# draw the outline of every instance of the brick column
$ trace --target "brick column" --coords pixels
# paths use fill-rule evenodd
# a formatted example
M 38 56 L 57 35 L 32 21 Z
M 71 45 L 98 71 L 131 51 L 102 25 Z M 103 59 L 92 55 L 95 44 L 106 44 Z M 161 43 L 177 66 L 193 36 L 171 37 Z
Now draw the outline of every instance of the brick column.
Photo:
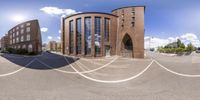
M 69 47 L 70 43 L 70 39 L 69 35 L 70 37 L 69 26 L 69 21 L 65 22 L 67 23 L 63 22 L 65 23 L 63 28 L 64 38 L 64 50 L 65 54 L 69 55 L 70 54 L 69 50 L 70 48 Z
M 81 37 L 82 45 L 81 43 L 82 47 L 82 51 L 81 49 L 82 53 L 83 57 L 85 54 L 85 30 L 84 32 L 85 28 L 85 20 L 83 16 L 81 19 L 81 35 L 82 33 Z
M 105 34 L 104 29 L 104 17 L 102 17 L 101 20 L 101 56 L 105 56 L 105 52 L 104 39 L 104 32 Z
M 64 24 L 65 26 L 64 19 L 65 18 L 61 18 L 61 35 L 60 33 L 61 39 L 61 51 L 64 55 L 65 53 L 65 43 L 64 45 L 65 41 L 65 35 L 63 34 L 65 34 L 63 30 L 64 30 Z
M 91 24 L 92 29 L 91 27 L 92 34 L 92 38 L 91 49 L 91 56 L 95 56 L 95 42 L 94 44 L 95 40 L 95 19 L 93 15 L 91 18 L 91 22 L 92 26 Z
M 73 26 L 74 24 L 74 50 L 73 55 L 76 55 L 76 42 L 77 44 L 76 37 L 77 32 L 76 27 L 76 19 L 72 19 L 74 20 Z

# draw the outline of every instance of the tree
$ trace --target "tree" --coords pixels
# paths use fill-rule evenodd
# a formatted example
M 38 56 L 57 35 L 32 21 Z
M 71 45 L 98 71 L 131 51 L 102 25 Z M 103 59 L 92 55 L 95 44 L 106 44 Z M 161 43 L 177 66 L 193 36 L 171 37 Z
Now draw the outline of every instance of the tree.
M 193 43 L 189 43 L 187 46 L 186 50 L 187 52 L 191 52 L 195 50 L 195 47 L 191 44 Z
M 184 43 L 181 43 L 180 48 L 183 48 L 184 50 L 185 46 Z
M 177 39 L 177 46 L 178 48 L 181 47 L 182 44 L 180 39 Z

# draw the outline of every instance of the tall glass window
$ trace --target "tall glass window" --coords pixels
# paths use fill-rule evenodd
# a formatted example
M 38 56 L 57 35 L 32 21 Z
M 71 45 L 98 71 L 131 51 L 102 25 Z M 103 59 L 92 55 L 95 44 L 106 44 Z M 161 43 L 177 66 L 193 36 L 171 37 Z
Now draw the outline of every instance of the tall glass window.
M 73 54 L 74 48 L 74 40 L 73 42 L 74 34 L 73 36 L 74 32 L 74 29 L 73 24 L 74 26 L 73 21 L 72 19 L 69 23 L 69 41 L 70 39 L 69 44 L 69 53 L 72 54 Z
M 85 40 L 85 53 L 86 55 L 91 54 L 91 40 L 92 40 L 91 36 L 92 38 L 91 33 L 91 17 L 86 17 L 85 20 L 85 36 L 84 36 L 85 38 L 84 42 Z
M 80 18 L 76 20 L 76 52 L 77 54 L 81 54 L 81 18 Z
M 99 17 L 95 17 L 95 52 L 96 54 L 100 54 L 101 52 L 101 18 Z
M 109 26 L 110 28 L 109 23 L 109 19 L 107 18 L 105 18 L 104 23 L 104 38 L 105 42 L 109 42 Z
M 26 39 L 28 41 L 30 41 L 30 34 L 27 34 Z

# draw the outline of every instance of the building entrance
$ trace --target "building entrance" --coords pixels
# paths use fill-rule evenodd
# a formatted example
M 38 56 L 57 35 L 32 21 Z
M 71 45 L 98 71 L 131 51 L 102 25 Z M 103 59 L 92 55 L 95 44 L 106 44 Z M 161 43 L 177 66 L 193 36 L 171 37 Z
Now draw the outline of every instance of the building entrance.
M 107 45 L 105 47 L 105 53 L 106 57 L 109 57 L 110 55 L 110 47 L 111 46 Z
M 133 57 L 133 45 L 131 37 L 127 34 L 126 34 L 123 39 L 122 42 L 121 46 L 122 44 L 121 49 L 121 55 L 125 57 Z

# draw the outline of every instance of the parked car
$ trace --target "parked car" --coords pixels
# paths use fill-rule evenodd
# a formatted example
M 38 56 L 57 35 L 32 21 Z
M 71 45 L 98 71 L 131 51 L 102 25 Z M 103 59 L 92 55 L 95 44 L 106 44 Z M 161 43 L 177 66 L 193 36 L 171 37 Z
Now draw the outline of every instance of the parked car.
M 5 53 L 9 54 L 9 52 L 7 51 L 1 51 L 1 53 Z
M 155 48 L 150 48 L 150 51 L 154 52 L 155 50 Z
M 197 48 L 196 53 L 200 53 L 200 48 Z
M 50 53 L 52 52 L 48 50 L 45 52 Z

